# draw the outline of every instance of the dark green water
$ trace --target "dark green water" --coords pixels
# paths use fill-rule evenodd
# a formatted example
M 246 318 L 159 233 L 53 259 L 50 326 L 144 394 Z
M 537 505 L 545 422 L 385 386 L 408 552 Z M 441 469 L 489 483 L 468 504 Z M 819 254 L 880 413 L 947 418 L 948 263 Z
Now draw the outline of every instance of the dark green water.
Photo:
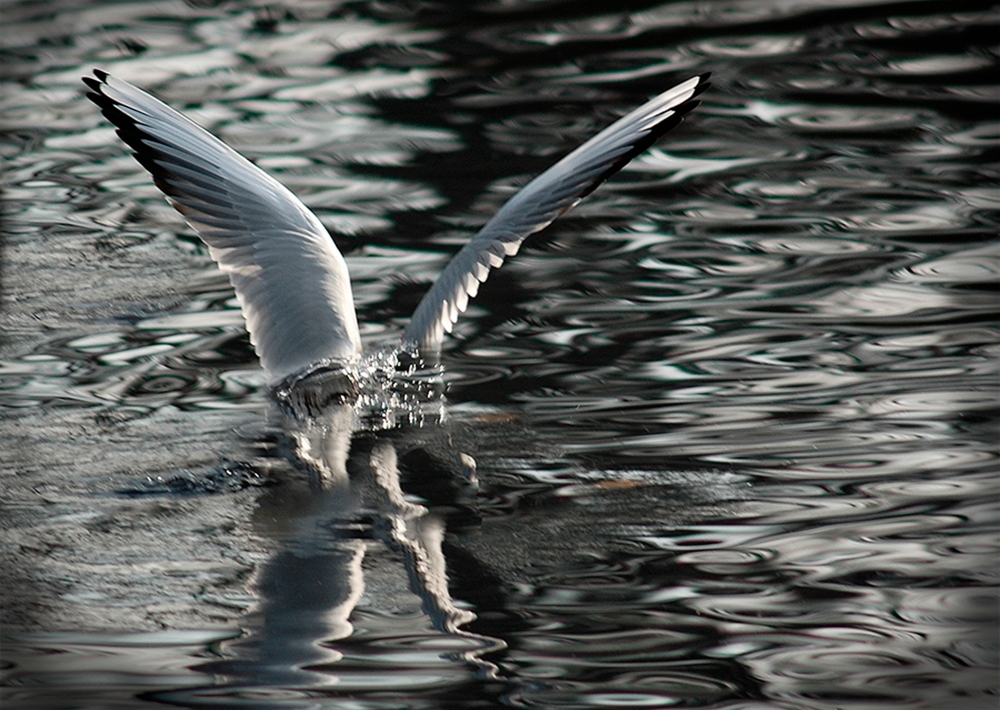
M 0 317 L 0 566 L 3 708 L 247 707 L 251 708 L 696 707 L 730 710 L 997 707 L 998 444 L 998 10 L 988 3 L 880 2 L 497 2 L 3 2 L 3 308 Z M 276 417 L 229 284 L 84 95 L 78 78 L 96 66 L 143 86 L 194 117 L 286 183 L 327 225 L 350 265 L 363 338 L 374 351 L 398 338 L 419 298 L 457 248 L 525 181 L 621 114 L 687 76 L 712 71 L 714 85 L 685 124 L 525 247 L 484 285 L 443 352 L 445 401 L 405 423 L 375 426 L 339 411 L 306 428 Z M 334 481 L 319 492 L 308 480 L 319 469 Z

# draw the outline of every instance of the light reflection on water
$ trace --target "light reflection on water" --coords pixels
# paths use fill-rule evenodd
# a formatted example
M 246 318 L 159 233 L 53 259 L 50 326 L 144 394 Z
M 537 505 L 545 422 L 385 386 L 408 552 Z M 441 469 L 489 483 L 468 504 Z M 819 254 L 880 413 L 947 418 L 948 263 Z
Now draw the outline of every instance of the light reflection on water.
M 611 14 L 600 4 L 468 3 L 462 7 L 322 2 L 228 6 L 49 2 L 6 6 L 3 109 L 6 219 L 0 425 L 4 441 L 3 706 L 34 706 L 445 707 L 984 708 L 996 705 L 997 284 L 996 61 L 989 4 L 968 3 L 947 14 L 935 6 L 789 2 L 655 3 Z M 617 115 L 682 76 L 712 70 L 716 84 L 690 121 L 532 242 L 485 285 L 443 355 L 448 404 L 393 428 L 377 416 L 351 438 L 335 422 L 302 430 L 270 420 L 262 377 L 226 280 L 80 93 L 79 76 L 96 65 L 162 94 L 272 171 L 318 213 L 349 260 L 364 339 L 375 347 L 391 344 L 450 254 L 527 179 Z M 321 496 L 306 483 L 308 469 L 352 478 Z M 397 492 L 381 473 L 391 449 L 404 487 Z

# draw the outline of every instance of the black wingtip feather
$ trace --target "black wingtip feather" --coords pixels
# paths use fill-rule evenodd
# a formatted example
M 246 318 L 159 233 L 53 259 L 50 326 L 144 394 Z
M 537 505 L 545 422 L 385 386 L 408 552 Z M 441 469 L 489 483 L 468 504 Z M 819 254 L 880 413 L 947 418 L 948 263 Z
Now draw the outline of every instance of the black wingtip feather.
M 140 128 L 132 118 L 120 110 L 117 103 L 102 91 L 109 75 L 101 69 L 93 69 L 95 78 L 85 76 L 81 79 L 91 90 L 86 94 L 87 98 L 100 108 L 101 112 L 116 128 L 116 133 L 124 143 L 132 149 L 134 157 L 140 165 L 150 173 L 156 186 L 166 195 L 174 198 L 182 194 L 166 180 L 166 171 L 157 161 L 158 152 L 147 144 L 144 140 L 151 137 Z
M 700 105 L 701 101 L 695 98 L 712 85 L 706 79 L 711 76 L 710 72 L 699 76 L 700 82 L 695 88 L 691 98 L 674 108 L 671 115 L 650 129 L 647 135 L 634 143 L 631 148 L 596 178 L 592 184 L 579 194 L 580 200 L 593 192 L 607 180 L 618 172 L 627 164 L 654 145 L 660 138 L 680 125 L 688 114 Z

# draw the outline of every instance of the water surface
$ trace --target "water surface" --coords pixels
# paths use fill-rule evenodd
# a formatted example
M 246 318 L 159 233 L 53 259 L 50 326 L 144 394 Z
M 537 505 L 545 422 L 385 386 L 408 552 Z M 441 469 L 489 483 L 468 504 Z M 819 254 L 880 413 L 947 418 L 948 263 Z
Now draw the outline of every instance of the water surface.
M 998 231 L 997 10 L 988 3 L 770 2 L 671 3 L 491 2 L 80 3 L 5 1 L 2 109 L 5 213 L 0 389 L 3 707 L 419 707 L 994 708 L 997 702 L 997 324 Z M 97 66 L 139 84 L 184 110 L 277 176 L 316 211 L 349 261 L 364 339 L 373 350 L 392 342 L 448 258 L 521 184 L 629 108 L 686 77 L 711 70 L 714 86 L 685 124 L 525 247 L 485 284 L 443 352 L 444 401 L 414 416 L 365 420 L 337 411 L 305 430 L 274 413 L 229 284 L 82 93 L 79 77 Z

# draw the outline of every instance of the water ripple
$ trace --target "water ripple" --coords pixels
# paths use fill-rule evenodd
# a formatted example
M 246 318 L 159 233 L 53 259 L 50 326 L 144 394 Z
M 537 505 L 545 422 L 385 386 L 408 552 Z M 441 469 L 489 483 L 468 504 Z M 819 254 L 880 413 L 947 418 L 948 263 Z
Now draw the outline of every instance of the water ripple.
M 5 232 L 0 386 L 5 538 L 2 548 L 5 700 L 40 707 L 170 704 L 395 707 L 712 707 L 729 709 L 993 706 L 996 695 L 996 437 L 998 221 L 995 9 L 861 1 L 654 2 L 628 12 L 599 5 L 488 0 L 459 4 L 287 2 L 281 6 L 33 1 L 4 6 L 4 90 L 0 92 Z M 441 514 L 449 594 L 477 617 L 458 633 L 440 633 L 409 589 L 399 554 L 365 531 L 367 587 L 350 616 L 352 635 L 333 639 L 266 624 L 260 580 L 288 541 L 317 522 L 305 512 L 316 499 L 287 455 L 288 433 L 260 423 L 269 397 L 228 282 L 82 94 L 79 76 L 95 65 L 145 86 L 192 115 L 288 184 L 332 231 L 349 264 L 365 343 L 389 347 L 442 265 L 507 198 L 565 150 L 677 79 L 712 70 L 714 85 L 684 124 L 537 238 L 486 284 L 442 352 L 443 370 L 427 375 L 448 395 L 419 426 L 393 428 L 388 416 L 355 433 L 349 455 L 356 464 L 378 436 L 399 446 L 407 495 Z M 480 489 L 468 499 L 429 490 L 448 466 L 468 472 L 474 456 Z M 401 401 L 377 387 L 391 362 L 368 360 L 366 402 L 384 413 Z M 301 655 L 254 660 L 252 649 L 268 634 Z M 108 633 L 19 634 L 17 628 L 92 628 Z M 329 612 L 285 611 L 313 629 Z M 220 631 L 134 634 L 139 628 L 216 628 Z

